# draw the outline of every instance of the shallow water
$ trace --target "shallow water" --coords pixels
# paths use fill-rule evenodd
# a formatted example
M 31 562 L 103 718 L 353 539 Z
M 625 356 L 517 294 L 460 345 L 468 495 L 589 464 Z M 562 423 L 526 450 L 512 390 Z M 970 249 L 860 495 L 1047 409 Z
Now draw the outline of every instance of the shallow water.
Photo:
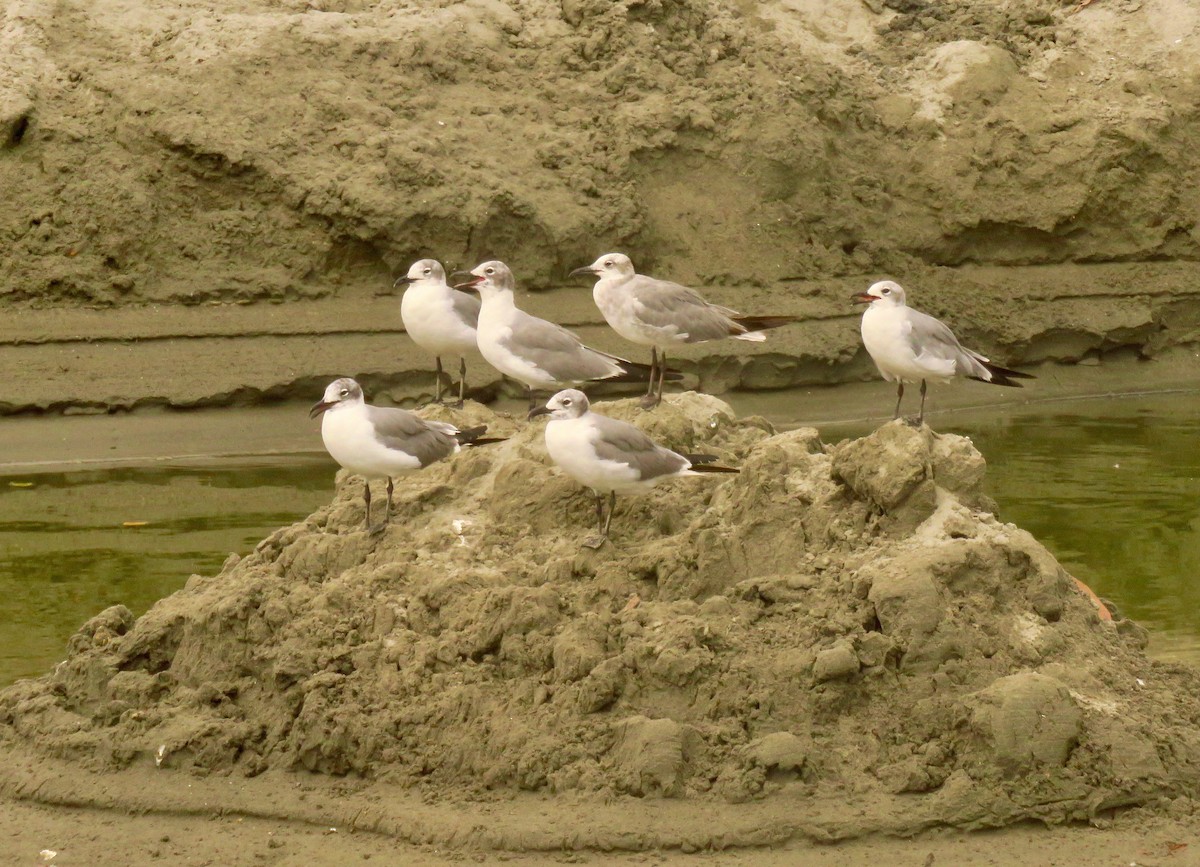
M 335 469 L 325 456 L 305 455 L 273 460 L 240 459 L 207 466 L 177 465 L 0 476 L 0 684 L 45 672 L 62 658 L 66 641 L 79 625 L 106 607 L 120 602 L 139 615 L 158 599 L 182 587 L 190 575 L 215 573 L 232 551 L 244 555 L 277 526 L 297 521 L 331 498 Z
M 156 600 L 183 586 L 190 574 L 213 574 L 232 551 L 243 555 L 276 527 L 301 519 L 332 497 L 335 467 L 325 455 L 305 454 L 257 459 L 231 458 L 212 462 L 0 476 L 0 684 L 44 672 L 61 659 L 66 640 L 82 622 L 109 605 L 121 602 L 140 615 Z M 1068 570 L 1151 630 L 1153 655 L 1200 664 L 1200 426 L 1200 392 L 1043 403 L 997 409 L 944 412 L 929 419 L 937 430 L 969 435 L 989 462 L 988 489 L 1000 506 L 1000 516 L 1029 530 L 1055 553 Z M 778 425 L 796 425 L 797 396 L 782 393 L 734 399 L 739 412 L 760 411 Z M 879 420 L 821 425 L 822 438 L 829 442 L 870 431 Z M 890 410 L 889 391 L 880 384 L 880 399 Z

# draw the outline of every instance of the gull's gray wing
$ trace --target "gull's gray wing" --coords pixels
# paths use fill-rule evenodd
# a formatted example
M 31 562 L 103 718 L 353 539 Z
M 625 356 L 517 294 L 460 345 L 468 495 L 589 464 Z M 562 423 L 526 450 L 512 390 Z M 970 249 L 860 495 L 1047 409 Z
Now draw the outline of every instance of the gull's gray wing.
M 647 481 L 664 476 L 675 474 L 689 466 L 688 459 L 653 442 L 646 434 L 632 424 L 605 416 L 593 413 L 588 418 L 599 433 L 593 442 L 598 459 L 625 464 L 636 471 L 640 481 Z
M 368 417 L 373 426 L 376 438 L 387 447 L 405 452 L 418 460 L 422 468 L 453 453 L 458 446 L 454 435 L 458 429 L 449 423 L 425 420 L 410 412 L 399 408 L 380 407 L 367 405 Z
M 464 323 L 472 328 L 477 328 L 479 314 L 481 307 L 481 302 L 479 296 L 452 289 L 452 308 L 456 316 Z
M 988 359 L 962 346 L 949 327 L 934 317 L 911 308 L 906 308 L 909 330 L 907 337 L 915 355 L 955 362 L 956 367 L 955 372 L 961 375 L 990 378 L 990 374 L 984 364 Z
M 535 365 L 559 382 L 573 382 L 611 377 L 624 372 L 614 357 L 585 346 L 574 334 L 556 324 L 517 310 L 510 333 L 499 341 L 505 349 Z
M 691 343 L 716 339 L 744 333 L 746 329 L 740 326 L 731 319 L 735 311 L 709 303 L 695 291 L 683 285 L 636 274 L 622 288 L 636 301 L 634 310 L 638 318 L 651 327 L 674 330 L 677 335 L 686 335 L 684 342 Z

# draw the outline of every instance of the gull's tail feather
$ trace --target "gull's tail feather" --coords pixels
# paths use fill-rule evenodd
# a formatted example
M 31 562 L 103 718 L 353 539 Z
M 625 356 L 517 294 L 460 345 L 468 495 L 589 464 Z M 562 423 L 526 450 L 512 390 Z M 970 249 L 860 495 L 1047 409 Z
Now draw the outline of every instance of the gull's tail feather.
M 701 454 L 686 454 L 682 456 L 688 460 L 691 465 L 690 469 L 695 472 L 706 473 L 739 473 L 740 469 L 713 464 L 712 462 L 718 460 L 717 455 Z
M 760 332 L 800 321 L 800 317 L 796 316 L 734 316 L 731 321 L 746 329 L 746 333 L 734 335 L 736 338 L 755 342 L 765 340 L 765 336 Z
M 595 381 L 602 382 L 627 383 L 647 383 L 650 379 L 651 369 L 649 365 L 618 359 L 617 360 L 622 369 L 621 373 Z M 665 375 L 665 381 L 672 382 L 682 381 L 683 376 L 682 372 L 668 368 Z
M 496 443 L 506 441 L 507 437 L 485 437 L 481 436 L 488 430 L 486 425 L 479 426 L 460 431 L 454 436 L 460 445 L 476 446 Z
M 1036 379 L 1034 375 L 1005 368 L 989 362 L 981 362 L 991 375 L 991 379 L 985 379 L 981 377 L 970 377 L 970 378 L 996 385 L 1011 387 L 1022 387 L 1021 383 L 1013 380 L 1022 379 Z

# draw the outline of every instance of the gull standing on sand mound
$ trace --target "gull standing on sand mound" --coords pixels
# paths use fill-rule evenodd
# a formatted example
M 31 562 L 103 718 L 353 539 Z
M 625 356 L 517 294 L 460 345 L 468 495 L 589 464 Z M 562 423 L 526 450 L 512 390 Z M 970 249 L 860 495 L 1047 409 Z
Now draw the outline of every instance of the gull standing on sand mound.
M 650 387 L 642 403 L 648 408 L 658 405 L 662 400 L 663 380 L 660 372 L 655 394 L 654 373 L 666 368 L 667 347 L 730 337 L 759 343 L 766 339 L 762 331 L 798 321 L 796 316 L 743 316 L 731 309 L 709 303 L 695 291 L 683 285 L 637 274 L 629 257 L 618 252 L 601 255 L 592 265 L 574 269 L 569 276 L 591 274 L 599 278 L 593 289 L 594 301 L 609 325 L 625 339 L 652 348 Z
M 714 455 L 680 454 L 656 444 L 640 429 L 629 423 L 590 411 L 588 397 L 578 389 L 569 389 L 556 393 L 546 405 L 529 410 L 529 419 L 544 414 L 551 415 L 545 431 L 545 443 L 551 459 L 573 479 L 592 489 L 595 499 L 598 534 L 581 543 L 588 548 L 600 548 L 607 539 L 617 493 L 630 494 L 644 493 L 665 479 L 708 473 L 738 473 L 735 468 L 706 464 L 717 459 Z M 604 512 L 604 492 L 608 493 L 607 518 Z
M 945 383 L 957 375 L 1000 386 L 1022 387 L 1015 379 L 1034 379 L 1032 375 L 1008 369 L 992 363 L 983 355 L 963 347 L 948 327 L 938 319 L 907 306 L 904 289 L 895 282 L 886 280 L 873 283 L 866 292 L 853 295 L 852 300 L 870 305 L 861 318 L 861 332 L 863 343 L 884 379 L 898 382 L 898 395 L 894 418 L 899 418 L 905 382 L 920 381 L 921 406 L 916 424 L 922 425 L 928 378 Z
M 471 278 L 455 287 L 478 291 L 482 302 L 477 331 L 478 350 L 495 369 L 527 386 L 531 409 L 536 405 L 533 395 L 534 388 L 554 388 L 560 385 L 594 381 L 619 382 L 643 382 L 651 372 L 648 367 L 585 346 L 573 333 L 558 325 L 531 315 L 516 307 L 514 297 L 515 281 L 511 271 L 503 262 L 493 260 L 480 264 L 467 275 Z M 672 372 L 675 379 L 681 378 L 680 374 Z
M 323 399 L 311 408 L 310 419 L 322 414 L 321 435 L 327 451 L 345 469 L 364 477 L 365 527 L 372 534 L 382 532 L 388 524 L 392 506 L 393 476 L 417 470 L 457 452 L 462 445 L 480 445 L 500 440 L 481 438 L 487 426 L 461 430 L 449 423 L 423 419 L 411 412 L 397 408 L 378 407 L 366 403 L 360 385 L 353 378 L 340 378 L 331 383 L 324 392 Z M 375 527 L 370 525 L 370 480 L 374 478 L 387 478 L 387 503 L 383 522 Z
M 477 345 L 476 330 L 480 308 L 479 298 L 452 288 L 447 283 L 443 266 L 434 259 L 420 259 L 412 265 L 406 275 L 397 279 L 393 285 L 407 284 L 401 303 L 401 316 L 406 332 L 415 343 L 435 355 L 437 381 L 434 402 L 442 403 L 442 355 L 458 356 L 460 360 L 460 376 L 459 399 L 454 406 L 461 408 L 464 402 L 466 369 L 465 356 L 468 351 L 475 350 Z

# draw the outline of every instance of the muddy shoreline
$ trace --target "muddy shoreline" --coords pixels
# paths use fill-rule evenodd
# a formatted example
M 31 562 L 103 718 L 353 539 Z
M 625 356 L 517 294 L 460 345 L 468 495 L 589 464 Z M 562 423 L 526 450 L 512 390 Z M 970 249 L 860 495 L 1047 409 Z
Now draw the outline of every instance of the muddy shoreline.
M 1165 818 L 1191 809 L 1196 785 L 1191 728 L 1175 723 L 1200 712 L 1200 680 L 1191 668 L 1146 660 L 1139 626 L 1105 622 L 1033 537 L 994 519 L 982 484 L 983 460 L 965 439 L 889 423 L 867 438 L 825 447 L 811 428 L 773 435 L 758 421 L 737 419 L 710 396 L 680 395 L 650 414 L 628 401 L 602 404 L 679 447 L 715 449 L 744 472 L 701 493 L 675 488 L 626 504 L 612 549 L 581 555 L 577 535 L 587 530 L 588 505 L 542 462 L 538 431 L 473 404 L 464 413 L 513 438 L 398 482 L 396 522 L 381 541 L 365 538 L 358 484 L 345 478 L 333 503 L 161 602 L 137 620 L 118 605 L 85 623 L 54 673 L 0 691 L 0 732 L 9 770 L 0 785 L 5 797 L 107 809 L 216 812 L 352 826 L 426 845 L 484 851 L 724 850 L 919 832 L 932 827 L 989 828 L 1035 819 L 1050 824 L 1090 822 L 1135 806 Z M 497 821 L 479 825 L 480 807 Z
M 432 397 L 431 360 L 402 333 L 397 296 L 386 295 L 353 301 L 315 300 L 276 304 L 127 306 L 110 310 L 60 308 L 12 310 L 0 325 L 0 361 L 14 373 L 0 398 L 0 414 L 101 414 L 133 410 L 240 407 L 314 398 L 333 377 L 352 375 L 380 400 L 411 406 Z M 921 283 L 915 303 L 952 323 L 962 340 L 1004 363 L 1071 376 L 1064 368 L 1130 357 L 1149 360 L 1178 349 L 1175 359 L 1200 340 L 1200 290 L 1194 289 L 1193 266 L 1160 264 L 1152 266 L 1089 266 L 959 272 L 939 271 Z M 764 344 L 722 343 L 687 346 L 672 356 L 687 374 L 685 386 L 713 393 L 797 388 L 876 380 L 877 374 L 859 343 L 858 312 L 847 299 L 872 277 L 805 283 L 794 296 L 777 290 L 713 288 L 710 298 L 746 310 L 771 309 L 804 317 L 802 322 L 772 332 Z M 571 326 L 589 345 L 637 359 L 641 350 L 623 341 L 603 323 L 586 286 L 527 295 L 521 302 L 528 310 Z M 477 355 L 468 362 L 468 383 L 477 401 L 519 394 Z M 1005 299 L 982 304 L 980 298 Z
M 514 266 L 527 308 L 570 325 L 603 350 L 630 353 L 562 274 L 612 248 L 630 253 L 643 272 L 688 283 L 746 313 L 801 316 L 758 347 L 706 345 L 681 354 L 688 385 L 713 394 L 799 388 L 797 424 L 887 415 L 891 403 L 860 347 L 849 295 L 881 276 L 900 280 L 914 302 L 1001 363 L 1035 371 L 1038 389 L 994 399 L 964 386 L 938 393 L 938 408 L 1062 393 L 1196 385 L 1200 319 L 1197 162 L 1200 13 L 1185 3 L 911 2 L 754 3 L 480 0 L 434 5 L 403 0 L 101 2 L 18 0 L 0 12 L 0 167 L 6 264 L 0 283 L 0 412 L 17 432 L 13 464 L 136 461 L 207 433 L 192 455 L 283 449 L 314 431 L 290 420 L 333 376 L 355 375 L 380 402 L 416 404 L 431 392 L 430 364 L 401 333 L 392 277 L 426 254 L 457 268 L 498 256 Z M 398 522 L 377 548 L 359 535 L 358 487 L 344 480 L 330 504 L 135 619 L 117 605 L 84 624 L 56 670 L 0 692 L 0 850 L 31 863 L 41 848 L 62 850 L 53 863 L 127 863 L 129 852 L 231 863 L 344 864 L 346 854 L 437 863 L 446 857 L 678 858 L 697 848 L 769 863 L 879 864 L 897 859 L 1028 863 L 1068 853 L 1072 864 L 1169 861 L 1191 844 L 1200 774 L 1200 680 L 1193 669 L 1146 660 L 1136 623 L 1105 624 L 1033 537 L 990 516 L 981 457 L 963 440 L 886 426 L 870 438 L 831 446 L 804 428 L 781 434 L 705 400 L 675 397 L 672 412 L 630 415 L 679 447 L 703 443 L 747 468 L 723 487 L 659 492 L 622 512 L 623 547 L 589 558 L 573 542 L 587 510 L 514 418 L 473 403 L 467 415 L 515 438 L 402 485 Z M 234 443 L 203 411 L 246 406 L 256 421 Z M 471 359 L 473 397 L 505 407 L 499 378 Z M 930 835 L 926 829 L 1001 826 L 997 838 Z M 375 834 L 340 838 L 362 818 Z

